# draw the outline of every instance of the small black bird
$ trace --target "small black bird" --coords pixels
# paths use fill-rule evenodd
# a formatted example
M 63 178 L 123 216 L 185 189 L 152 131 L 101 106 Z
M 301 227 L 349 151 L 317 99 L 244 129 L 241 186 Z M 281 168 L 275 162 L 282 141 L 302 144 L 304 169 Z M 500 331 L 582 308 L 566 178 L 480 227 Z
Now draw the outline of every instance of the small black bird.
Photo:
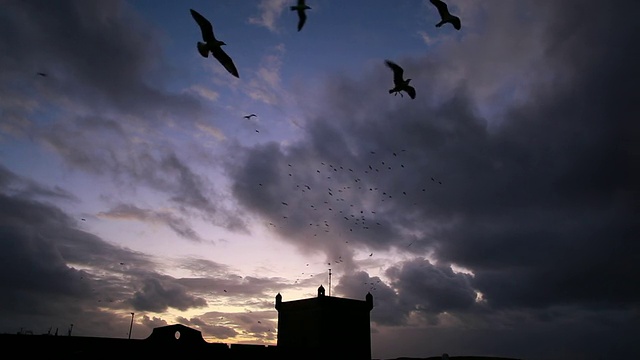
M 402 97 L 401 91 L 405 91 L 411 98 L 411 99 L 415 99 L 416 93 L 415 89 L 409 85 L 410 79 L 404 79 L 403 74 L 404 70 L 400 66 L 393 62 L 389 60 L 385 60 L 386 65 L 393 70 L 393 76 L 394 88 L 390 89 L 389 94 L 394 93 L 396 96 L 399 92 Z
M 252 113 L 252 114 L 247 115 L 243 116 L 245 119 L 250 119 L 252 117 L 257 117 L 257 115 Z
M 36 74 L 42 77 L 46 77 L 48 75 L 45 73 L 41 72 L 37 72 Z
M 193 9 L 190 9 L 191 14 L 200 27 L 202 34 L 203 42 L 198 42 L 197 45 L 198 52 L 204 57 L 208 57 L 209 52 L 224 66 L 227 71 L 239 79 L 238 71 L 229 55 L 225 53 L 221 46 L 226 44 L 226 43 L 215 38 L 212 25 L 207 19 Z
M 299 20 L 297 28 L 299 32 L 300 31 L 306 22 L 307 16 L 305 12 L 307 9 L 311 9 L 312 8 L 307 5 L 306 6 L 305 0 L 298 0 L 297 5 L 293 6 L 290 6 L 291 11 L 297 11 L 298 16 Z
M 447 4 L 441 0 L 429 0 L 437 9 L 442 20 L 434 26 L 440 27 L 446 23 L 451 23 L 457 31 L 461 29 L 461 22 L 459 17 L 453 15 L 449 12 Z

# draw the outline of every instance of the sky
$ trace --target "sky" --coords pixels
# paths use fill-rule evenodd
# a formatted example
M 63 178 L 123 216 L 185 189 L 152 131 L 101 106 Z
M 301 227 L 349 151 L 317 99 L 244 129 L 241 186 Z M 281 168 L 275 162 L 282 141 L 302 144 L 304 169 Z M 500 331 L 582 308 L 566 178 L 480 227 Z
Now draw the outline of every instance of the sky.
M 0 333 L 30 332 L 145 339 L 155 327 L 179 323 L 200 330 L 208 342 L 277 344 L 276 293 L 286 301 L 315 297 L 320 284 L 333 296 L 364 300 L 367 293 L 374 295 L 370 316 L 373 358 L 479 355 L 551 360 L 632 358 L 640 356 L 637 338 L 640 315 L 640 200 L 639 81 L 640 3 L 636 1 L 449 0 L 449 9 L 462 20 L 462 29 L 434 26 L 440 19 L 435 7 L 426 0 L 308 1 L 307 22 L 299 32 L 292 0 L 161 0 L 0 0 Z M 216 59 L 199 55 L 195 44 L 203 39 L 189 9 L 205 15 L 238 69 L 239 78 L 230 75 Z M 417 94 L 415 99 L 388 93 L 394 81 L 386 59 L 399 63 Z

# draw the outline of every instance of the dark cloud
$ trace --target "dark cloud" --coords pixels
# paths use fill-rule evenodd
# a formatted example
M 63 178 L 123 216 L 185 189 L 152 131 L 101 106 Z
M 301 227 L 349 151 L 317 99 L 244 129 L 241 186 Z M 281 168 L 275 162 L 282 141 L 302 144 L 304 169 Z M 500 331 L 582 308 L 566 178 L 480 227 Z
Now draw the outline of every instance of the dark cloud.
M 190 278 L 181 278 L 176 281 L 186 287 L 192 292 L 201 294 L 214 295 L 213 300 L 219 301 L 221 296 L 226 301 L 235 303 L 239 306 L 243 306 L 248 301 L 247 298 L 259 298 L 270 297 L 279 290 L 287 288 L 291 286 L 287 280 L 282 278 L 273 278 L 235 275 L 234 273 L 230 271 L 216 275 L 210 271 L 207 276 Z
M 203 277 L 221 277 L 231 272 L 232 272 L 229 266 L 204 259 L 200 258 L 187 258 L 181 260 L 178 266 L 183 269 L 187 270 L 196 276 Z
M 97 328 L 112 328 L 108 323 L 118 323 L 118 316 L 101 314 L 95 309 L 98 302 L 117 309 L 127 298 L 127 285 L 123 280 L 124 269 L 120 262 L 134 263 L 142 267 L 152 267 L 154 263 L 144 256 L 112 245 L 93 235 L 80 230 L 76 220 L 55 206 L 25 197 L 24 193 L 13 195 L 11 185 L 5 182 L 0 188 L 0 244 L 2 248 L 0 252 L 0 285 L 3 290 L 0 298 L 3 320 L 2 331 L 14 332 L 25 326 L 34 326 L 29 330 L 44 332 L 53 325 L 65 331 L 69 323 L 82 324 L 106 322 Z M 44 189 L 45 194 L 50 191 L 44 186 L 33 182 L 34 187 Z M 4 172 L 11 178 L 17 178 L 16 174 Z
M 335 145 L 324 155 L 324 148 L 312 149 L 297 144 L 288 149 L 282 149 L 274 144 L 254 148 L 248 152 L 246 166 L 232 168 L 235 178 L 234 193 L 245 206 L 269 219 L 272 226 L 294 243 L 305 242 L 312 247 L 317 246 L 326 251 L 330 259 L 336 259 L 347 247 L 333 241 L 316 241 L 322 239 L 343 236 L 355 243 L 365 243 L 373 248 L 381 248 L 377 242 L 384 243 L 390 241 L 392 223 L 363 203 L 369 200 L 375 202 L 391 201 L 393 196 L 403 197 L 402 191 L 377 183 L 378 178 L 367 178 L 367 170 L 375 177 L 376 171 L 368 169 L 365 161 L 360 162 L 347 152 L 341 153 L 341 134 L 319 124 L 314 134 L 324 133 L 333 140 Z M 390 163 L 383 166 L 379 157 L 369 158 L 368 150 L 362 157 L 372 162 L 382 173 L 380 177 L 388 176 L 390 165 L 403 169 L 397 160 L 387 159 Z
M 572 309 L 556 309 L 561 314 L 570 313 L 574 316 L 541 320 L 532 320 L 529 312 L 496 313 L 494 317 L 485 319 L 481 322 L 467 320 L 463 327 L 453 324 L 424 327 L 411 326 L 379 328 L 380 333 L 372 333 L 372 351 L 380 354 L 380 358 L 387 359 L 397 358 L 397 351 L 390 351 L 395 344 L 402 343 L 402 354 L 441 354 L 446 352 L 451 356 L 463 356 L 468 352 L 487 354 L 498 357 L 538 359 L 596 359 L 600 357 L 622 357 L 626 354 L 635 354 L 639 350 L 633 337 L 633 320 L 629 319 L 627 313 L 610 313 L 576 312 Z M 504 318 L 512 319 L 509 323 L 505 323 Z
M 171 149 L 171 145 L 167 144 L 166 149 L 157 151 L 147 142 L 140 143 L 138 135 L 126 133 L 122 125 L 112 120 L 99 118 L 87 118 L 88 122 L 72 123 L 64 122 L 54 125 L 42 133 L 42 140 L 65 160 L 72 168 L 79 169 L 96 176 L 108 176 L 125 190 L 133 191 L 140 187 L 147 187 L 166 196 L 168 201 L 179 209 L 183 215 L 183 220 L 171 219 L 164 219 L 180 236 L 193 240 L 199 239 L 198 235 L 189 229 L 187 218 L 199 218 L 222 226 L 241 231 L 246 226 L 244 222 L 231 207 L 222 211 L 225 207 L 217 188 L 209 179 L 196 171 L 193 164 L 181 158 Z
M 176 215 L 168 211 L 158 211 L 147 209 L 142 209 L 130 204 L 121 204 L 107 211 L 99 213 L 98 216 L 115 219 L 134 220 L 147 221 L 153 223 L 160 223 L 164 224 L 174 231 L 178 235 L 184 238 L 198 242 L 204 241 L 189 225 L 188 222 Z
M 501 17 L 502 22 L 488 23 L 491 34 L 463 37 L 459 42 L 436 48 L 441 53 L 399 60 L 419 93 L 415 101 L 387 95 L 390 80 L 382 62 L 365 70 L 361 78 L 328 79 L 324 105 L 308 117 L 302 140 L 289 144 L 267 144 L 247 150 L 246 161 L 234 169 L 236 196 L 247 208 L 269 219 L 275 230 L 306 251 L 321 250 L 331 259 L 336 251 L 354 257 L 353 249 L 398 250 L 420 257 L 429 255 L 436 263 L 420 259 L 389 267 L 386 273 L 394 290 L 381 296 L 380 310 L 397 309 L 396 323 L 410 323 L 415 312 L 427 314 L 435 324 L 445 312 L 465 321 L 488 311 L 518 309 L 523 312 L 561 307 L 569 314 L 625 309 L 632 318 L 640 297 L 640 288 L 631 285 L 639 270 L 638 179 L 637 110 L 634 87 L 638 79 L 637 23 L 628 15 L 639 7 L 632 3 L 622 16 L 618 5 L 593 3 L 584 7 L 584 12 L 604 21 L 593 24 L 584 16 L 565 18 L 579 3 L 565 2 L 532 7 L 517 20 Z M 341 277 L 340 292 L 361 298 L 368 275 L 355 272 Z M 513 94 L 510 102 L 496 101 L 499 93 Z M 393 323 L 389 317 L 375 315 L 371 317 L 383 324 Z M 530 47 L 513 48 L 521 35 Z M 473 275 L 452 271 L 451 264 L 471 271 Z M 518 320 L 510 313 L 495 324 Z M 490 68 L 498 79 L 483 76 Z M 476 303 L 476 290 L 480 293 L 483 301 Z M 483 48 L 492 35 L 489 51 Z
M 281 286 L 283 279 L 242 278 L 226 266 L 202 259 L 176 259 L 176 267 L 201 277 L 189 278 L 175 278 L 157 272 L 159 265 L 150 256 L 111 244 L 81 229 L 78 221 L 56 206 L 35 199 L 44 194 L 67 194 L 60 190 L 53 190 L 32 180 L 24 179 L 21 183 L 39 191 L 16 191 L 16 182 L 20 183 L 21 177 L 2 167 L 0 174 L 0 286 L 3 290 L 0 299 L 0 310 L 3 320 L 0 332 L 32 331 L 39 334 L 47 332 L 65 334 L 73 323 L 73 333 L 84 336 L 104 336 L 123 337 L 127 335 L 131 311 L 136 313 L 136 333 L 148 335 L 153 327 L 166 325 L 166 320 L 159 318 L 148 319 L 147 312 L 161 312 L 171 308 L 182 310 L 202 308 L 207 305 L 207 298 L 217 303 L 231 300 L 241 307 L 247 303 L 240 296 L 262 297 Z
M 158 327 L 166 326 L 169 325 L 165 320 L 156 317 L 150 318 L 146 315 L 145 314 L 142 318 L 142 323 L 144 323 L 148 328 L 152 329 Z
M 424 260 L 413 260 L 388 268 L 386 274 L 391 280 L 391 284 L 403 301 L 413 306 L 413 310 L 426 313 L 437 314 L 444 312 L 466 311 L 475 305 L 477 296 L 471 285 L 472 276 L 462 273 L 456 273 L 448 266 L 434 265 Z
M 353 299 L 362 300 L 366 300 L 366 293 L 371 293 L 373 296 L 375 310 L 370 311 L 371 320 L 377 324 L 395 326 L 405 324 L 411 310 L 410 306 L 400 303 L 400 298 L 394 289 L 387 284 L 379 277 L 370 277 L 364 270 L 342 276 L 339 283 L 335 287 L 335 291 L 342 296 Z
M 3 23 L 4 33 L 9 34 L 0 44 L 3 68 L 14 77 L 29 77 L 37 71 L 46 71 L 49 88 L 45 88 L 49 97 L 69 100 L 81 97 L 83 106 L 114 107 L 124 112 L 150 115 L 157 109 L 149 108 L 150 104 L 162 105 L 160 111 L 177 110 L 185 111 L 190 107 L 197 107 L 198 103 L 194 99 L 181 95 L 175 95 L 157 90 L 159 84 L 152 75 L 163 74 L 170 77 L 172 71 L 162 60 L 160 43 L 157 38 L 160 34 L 133 13 L 126 3 L 106 1 L 87 3 L 80 1 L 66 1 L 55 5 L 38 1 L 27 1 L 7 5 Z
M 171 278 L 165 277 L 146 278 L 140 289 L 135 292 L 131 301 L 132 304 L 136 310 L 156 312 L 165 312 L 169 307 L 184 311 L 193 308 L 204 307 L 208 304 L 205 299 L 189 295 L 188 289 L 182 286 Z
M 177 322 L 184 325 L 199 329 L 204 334 L 215 337 L 215 339 L 223 340 L 233 338 L 240 334 L 232 328 L 227 326 L 217 325 L 210 325 L 205 321 L 200 318 L 193 318 L 189 319 L 182 317 L 178 317 Z M 220 316 L 213 321 L 220 322 L 225 318 Z
M 70 192 L 58 186 L 54 186 L 53 188 L 43 186 L 32 180 L 18 175 L 12 172 L 2 164 L 0 164 L 0 189 L 5 193 L 21 197 L 32 199 L 46 199 L 55 200 L 78 201 L 78 198 Z
M 166 196 L 168 201 L 181 207 L 184 213 L 240 232 L 247 226 L 232 208 L 223 209 L 226 205 L 219 188 L 200 174 L 193 162 L 184 160 L 190 156 L 175 153 L 180 145 L 167 139 L 166 135 L 178 126 L 185 131 L 198 131 L 195 125 L 211 118 L 211 109 L 207 109 L 194 94 L 165 89 L 168 80 L 178 80 L 182 70 L 171 68 L 161 55 L 162 32 L 148 24 L 123 2 L 100 1 L 89 4 L 79 1 L 66 1 L 55 6 L 34 1 L 7 4 L 2 26 L 8 35 L 0 40 L 0 66 L 5 70 L 0 85 L 0 95 L 7 122 L 2 128 L 7 134 L 29 140 L 58 154 L 71 170 L 80 170 L 96 176 L 110 176 L 119 184 L 129 189 L 148 187 Z M 193 239 L 198 236 L 179 225 L 180 236 Z M 39 71 L 47 72 L 47 77 L 33 77 Z M 34 120 L 43 114 L 47 115 L 47 121 Z
M 277 328 L 277 324 L 272 319 L 277 316 L 276 311 L 272 305 L 272 310 L 268 311 L 257 311 L 237 313 L 208 312 L 198 317 L 190 318 L 178 317 L 179 323 L 196 328 L 209 336 L 215 337 L 215 342 L 224 341 L 224 339 L 230 339 L 241 334 L 245 334 L 250 333 L 258 339 L 253 342 L 254 344 L 261 343 L 268 344 L 276 340 Z

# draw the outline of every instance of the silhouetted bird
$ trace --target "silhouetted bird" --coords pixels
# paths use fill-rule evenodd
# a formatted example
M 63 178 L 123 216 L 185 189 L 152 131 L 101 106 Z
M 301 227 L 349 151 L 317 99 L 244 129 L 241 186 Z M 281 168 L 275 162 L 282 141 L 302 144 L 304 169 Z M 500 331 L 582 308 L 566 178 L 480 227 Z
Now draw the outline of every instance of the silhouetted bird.
M 442 20 L 434 26 L 440 27 L 446 23 L 451 23 L 457 31 L 461 29 L 461 22 L 459 17 L 453 15 L 449 12 L 447 4 L 441 0 L 429 0 L 437 9 Z
M 41 72 L 37 72 L 36 74 L 42 77 L 46 77 L 48 75 L 45 73 Z
M 251 113 L 253 114 L 245 115 L 244 118 L 246 119 L 250 119 L 251 117 L 255 117 L 258 115 Z
M 405 91 L 412 99 L 415 99 L 416 93 L 415 89 L 409 85 L 410 79 L 404 79 L 403 74 L 404 70 L 400 66 L 393 62 L 388 60 L 385 60 L 386 65 L 393 70 L 393 76 L 394 88 L 390 89 L 388 93 L 395 93 L 396 96 L 399 92 L 402 95 L 401 91 Z
M 297 5 L 293 6 L 290 6 L 291 11 L 297 11 L 298 17 L 299 19 L 297 28 L 299 32 L 300 31 L 306 22 L 307 16 L 305 11 L 312 8 L 305 4 L 305 0 L 297 0 Z
M 226 43 L 215 38 L 212 25 L 207 19 L 191 8 L 190 11 L 192 16 L 198 24 L 201 30 L 204 42 L 198 42 L 197 45 L 198 52 L 204 57 L 208 57 L 209 52 L 224 66 L 227 71 L 236 77 L 239 78 L 238 72 L 231 58 L 224 51 L 221 47 L 222 45 L 226 45 Z

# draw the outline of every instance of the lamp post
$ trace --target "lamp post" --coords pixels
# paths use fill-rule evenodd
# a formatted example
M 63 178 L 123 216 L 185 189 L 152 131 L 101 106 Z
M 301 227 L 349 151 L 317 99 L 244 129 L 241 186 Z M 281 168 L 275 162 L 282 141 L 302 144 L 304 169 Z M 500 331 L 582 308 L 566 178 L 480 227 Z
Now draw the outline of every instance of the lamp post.
M 133 322 L 134 316 L 134 312 L 131 312 L 131 317 L 132 315 L 131 319 L 130 328 L 128 338 L 131 339 L 131 335 Z

